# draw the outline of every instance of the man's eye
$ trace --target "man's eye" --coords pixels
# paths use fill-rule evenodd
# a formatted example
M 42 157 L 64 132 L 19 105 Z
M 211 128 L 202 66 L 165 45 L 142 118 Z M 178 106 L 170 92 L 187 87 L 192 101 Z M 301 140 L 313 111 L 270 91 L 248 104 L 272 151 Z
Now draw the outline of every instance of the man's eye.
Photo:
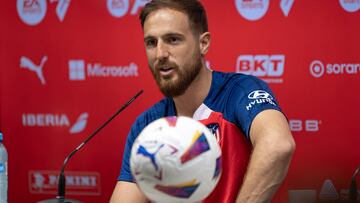
M 154 40 L 150 40 L 146 41 L 146 46 L 149 47 L 155 47 L 156 45 L 156 41 Z
M 179 38 L 175 37 L 170 37 L 169 39 L 168 37 L 168 42 L 174 44 L 178 43 L 180 41 Z

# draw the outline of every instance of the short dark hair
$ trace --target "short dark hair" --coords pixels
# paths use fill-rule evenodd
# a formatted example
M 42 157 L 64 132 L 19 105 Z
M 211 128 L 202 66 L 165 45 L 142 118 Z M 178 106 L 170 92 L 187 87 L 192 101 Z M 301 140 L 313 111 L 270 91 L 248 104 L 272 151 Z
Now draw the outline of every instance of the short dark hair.
M 152 0 L 144 6 L 144 7 L 141 11 L 139 18 L 140 18 L 142 29 L 144 26 L 145 20 L 150 13 L 163 8 L 167 8 L 171 9 L 185 13 L 188 17 L 190 23 L 190 27 L 191 27 L 194 34 L 201 34 L 208 31 L 208 24 L 207 19 L 206 12 L 202 4 L 197 0 Z

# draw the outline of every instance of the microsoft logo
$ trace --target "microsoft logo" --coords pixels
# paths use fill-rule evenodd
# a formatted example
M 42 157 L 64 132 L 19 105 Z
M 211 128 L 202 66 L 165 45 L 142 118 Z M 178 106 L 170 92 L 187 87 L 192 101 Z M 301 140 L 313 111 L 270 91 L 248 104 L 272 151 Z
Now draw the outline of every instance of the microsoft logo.
M 80 81 L 85 80 L 85 64 L 84 60 L 70 60 L 69 63 L 69 79 L 73 81 Z
M 69 80 L 72 81 L 83 81 L 87 79 L 88 78 L 106 78 L 113 77 L 111 78 L 120 77 L 137 77 L 139 76 L 138 69 L 138 65 L 133 62 L 132 62 L 128 65 L 119 66 L 117 65 L 113 65 L 107 66 L 100 63 L 86 63 L 85 60 L 76 59 L 72 59 L 68 61 L 69 73 Z

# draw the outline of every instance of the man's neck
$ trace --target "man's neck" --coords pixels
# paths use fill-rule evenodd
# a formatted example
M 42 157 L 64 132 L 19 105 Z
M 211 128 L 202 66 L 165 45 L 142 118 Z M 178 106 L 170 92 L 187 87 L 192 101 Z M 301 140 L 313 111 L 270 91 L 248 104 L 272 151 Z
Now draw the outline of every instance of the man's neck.
M 197 77 L 191 84 L 183 95 L 176 97 L 173 98 L 175 104 L 177 115 L 178 116 L 182 116 L 193 117 L 193 115 L 197 109 L 203 102 L 208 94 L 211 86 L 212 76 L 212 72 L 208 69 L 204 67 L 203 67 L 201 71 Z

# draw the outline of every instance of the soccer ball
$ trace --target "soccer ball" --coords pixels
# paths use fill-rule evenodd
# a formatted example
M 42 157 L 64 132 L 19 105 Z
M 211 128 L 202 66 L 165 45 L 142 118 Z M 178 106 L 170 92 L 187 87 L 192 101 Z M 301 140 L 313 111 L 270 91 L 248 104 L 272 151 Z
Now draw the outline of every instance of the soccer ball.
M 213 190 L 219 181 L 221 174 L 221 150 L 217 142 L 215 137 L 204 125 L 199 122 L 187 117 L 165 117 L 157 120 L 146 126 L 134 142 L 131 152 L 130 163 L 132 175 L 140 189 L 150 200 L 158 203 L 199 202 L 207 197 Z

